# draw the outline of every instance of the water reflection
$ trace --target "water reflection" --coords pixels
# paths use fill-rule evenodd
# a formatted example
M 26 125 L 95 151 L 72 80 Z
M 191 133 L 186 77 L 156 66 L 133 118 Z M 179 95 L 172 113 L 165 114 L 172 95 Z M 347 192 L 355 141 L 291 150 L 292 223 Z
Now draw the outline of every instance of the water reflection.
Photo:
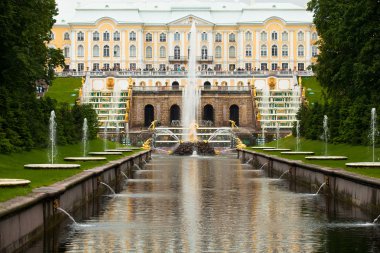
M 361 214 L 363 219 L 370 219 L 351 207 L 339 205 L 330 201 L 323 196 L 316 196 L 297 193 L 289 190 L 295 188 L 288 181 L 268 178 L 262 173 L 247 172 L 247 167 L 238 163 L 237 159 L 159 157 L 155 157 L 145 172 L 138 171 L 133 179 L 129 181 L 125 190 L 118 194 L 117 198 L 109 200 L 103 212 L 89 221 L 83 222 L 85 226 L 73 227 L 68 240 L 61 246 L 61 250 L 71 252 L 251 252 L 380 252 L 380 247 L 378 239 L 380 235 L 378 226 L 362 225 L 355 217 Z M 297 191 L 306 191 L 297 186 Z M 357 224 L 351 226 L 343 224 Z

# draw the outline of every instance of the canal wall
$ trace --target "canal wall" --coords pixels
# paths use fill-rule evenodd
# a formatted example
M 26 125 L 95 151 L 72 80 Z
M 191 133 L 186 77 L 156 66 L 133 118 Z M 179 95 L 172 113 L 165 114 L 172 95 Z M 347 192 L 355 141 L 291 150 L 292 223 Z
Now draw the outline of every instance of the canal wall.
M 116 192 L 120 191 L 126 179 L 121 172 L 125 173 L 130 179 L 136 164 L 140 167 L 144 165 L 144 161 L 151 160 L 151 151 L 143 151 L 118 160 L 112 161 L 105 165 L 84 171 L 76 175 L 47 187 L 35 188 L 32 193 L 26 196 L 15 198 L 0 204 L 0 253 L 19 251 L 24 247 L 43 235 L 47 231 L 51 230 L 62 223 L 67 217 L 56 208 L 59 207 L 65 210 L 69 213 L 74 213 L 103 194 L 112 194 L 108 188 L 104 186 L 101 182 L 105 183 L 111 186 Z
M 310 164 L 306 164 L 301 161 L 297 161 L 273 156 L 253 151 L 243 150 L 238 150 L 238 158 L 243 162 L 249 161 L 254 166 L 258 167 L 263 166 L 263 169 L 267 171 L 270 177 L 278 176 L 287 171 L 289 175 L 286 177 L 293 182 L 308 185 L 313 185 L 317 187 L 325 183 L 327 185 L 321 190 L 326 194 L 328 194 L 335 198 L 349 203 L 364 209 L 372 213 L 376 214 L 380 213 L 380 180 L 348 172 L 341 169 L 328 168 Z

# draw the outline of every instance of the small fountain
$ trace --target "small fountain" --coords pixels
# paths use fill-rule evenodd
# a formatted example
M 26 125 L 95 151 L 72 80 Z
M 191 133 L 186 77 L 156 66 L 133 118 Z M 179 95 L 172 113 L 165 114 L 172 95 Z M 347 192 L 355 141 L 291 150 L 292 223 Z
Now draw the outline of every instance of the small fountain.
M 245 164 L 250 165 L 250 164 L 253 160 L 253 158 L 250 158 L 249 160 L 245 162 Z
M 320 194 L 319 193 L 322 189 L 327 183 L 325 181 L 319 188 L 315 194 L 316 195 Z
M 126 179 L 126 180 L 130 179 L 128 177 L 124 172 L 120 171 L 120 172 Z
M 268 165 L 268 163 L 264 163 L 258 170 L 262 170 L 264 167 L 264 166 Z
M 61 212 L 65 214 L 76 226 L 77 224 L 77 223 L 73 217 L 67 212 L 63 209 L 59 207 L 56 208 L 56 209 Z
M 281 154 L 292 155 L 314 155 L 315 153 L 311 151 L 300 151 L 300 144 L 301 140 L 300 135 L 300 122 L 298 119 L 296 122 L 296 151 L 289 151 L 281 152 Z
M 106 157 L 90 157 L 86 156 L 88 147 L 88 127 L 87 118 L 84 118 L 82 130 L 82 138 L 83 152 L 83 156 L 81 157 L 65 157 L 64 160 L 67 161 L 103 161 L 107 159 Z
M 56 129 L 57 125 L 55 119 L 55 112 L 51 111 L 49 122 L 49 146 L 48 153 L 49 163 L 47 164 L 28 164 L 24 165 L 25 170 L 26 169 L 75 169 L 80 168 L 80 165 L 76 164 L 56 164 L 54 163 L 56 155 L 58 154 L 56 144 Z
M 372 108 L 371 111 L 370 133 L 369 136 L 370 142 L 372 145 L 372 162 L 364 162 L 350 163 L 346 163 L 347 168 L 348 167 L 367 168 L 380 168 L 380 162 L 376 162 L 375 151 L 376 138 L 379 134 L 379 132 L 377 128 L 377 119 L 376 108 Z
M 373 224 L 377 223 L 377 222 L 380 218 L 380 214 L 378 217 L 373 220 Z
M 113 196 L 116 196 L 116 192 L 111 188 L 113 187 L 111 187 L 107 184 L 103 182 L 101 182 L 99 183 L 105 186 L 112 192 Z
M 135 164 L 132 166 L 137 168 L 137 170 L 141 170 L 141 169 L 138 164 Z
M 279 152 L 284 151 L 289 151 L 292 149 L 280 148 L 279 147 L 280 131 L 280 126 L 278 122 L 276 124 L 276 148 L 266 148 L 262 150 L 267 151 L 272 151 L 276 152 L 281 151 Z
M 328 116 L 326 115 L 324 115 L 323 124 L 324 134 L 323 132 L 322 139 L 323 139 L 325 144 L 325 151 L 323 156 L 309 156 L 305 157 L 305 159 L 310 160 L 345 160 L 349 159 L 345 156 L 329 156 L 328 153 L 328 147 L 329 133 L 328 120 Z
M 282 177 L 286 174 L 289 174 L 290 172 L 290 170 L 286 170 L 288 171 L 283 172 L 279 178 L 279 180 L 283 178 Z
M 108 142 L 107 138 L 108 134 L 108 122 L 106 122 L 105 125 L 104 132 L 104 136 L 103 140 L 104 142 L 103 141 L 104 148 L 103 146 L 104 150 L 106 150 L 108 149 L 108 143 L 106 142 Z

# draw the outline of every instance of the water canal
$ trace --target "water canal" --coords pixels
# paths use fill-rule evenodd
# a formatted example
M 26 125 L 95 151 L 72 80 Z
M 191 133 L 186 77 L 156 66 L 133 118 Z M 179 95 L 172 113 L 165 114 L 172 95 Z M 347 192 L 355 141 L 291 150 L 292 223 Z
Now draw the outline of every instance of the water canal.
M 280 180 L 266 176 L 264 172 L 243 164 L 233 156 L 211 158 L 155 156 L 142 170 L 135 172 L 134 178 L 127 181 L 125 188 L 114 197 L 103 196 L 102 205 L 93 217 L 78 221 L 77 226 L 70 221 L 59 231 L 45 236 L 44 242 L 31 247 L 30 252 L 42 247 L 47 251 L 54 249 L 64 252 L 380 252 L 380 226 L 371 224 L 371 219 L 359 210 L 351 206 L 343 205 L 323 195 L 314 196 L 317 186 L 305 188 L 291 184 L 286 178 Z

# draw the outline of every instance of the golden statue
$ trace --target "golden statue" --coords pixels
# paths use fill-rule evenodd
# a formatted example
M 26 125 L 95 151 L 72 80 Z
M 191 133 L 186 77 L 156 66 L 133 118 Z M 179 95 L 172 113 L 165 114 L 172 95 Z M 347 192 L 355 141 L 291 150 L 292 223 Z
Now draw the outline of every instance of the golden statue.
M 302 85 L 302 79 L 300 75 L 298 78 L 298 84 L 301 85 Z
M 151 146 L 152 138 L 148 138 L 150 139 L 146 140 L 142 146 L 143 149 L 146 150 L 150 150 L 151 148 Z
M 256 118 L 257 121 L 261 121 L 261 116 L 260 112 L 258 112 Z
M 79 97 L 82 97 L 83 93 L 82 95 L 82 88 L 80 88 L 79 91 Z
M 133 85 L 133 81 L 131 77 L 129 77 L 128 80 L 129 87 L 132 87 Z
M 157 120 L 154 120 L 154 122 L 153 120 L 148 128 L 148 130 L 153 130 L 154 131 L 156 127 Z
M 242 149 L 246 148 L 246 145 L 237 137 L 235 137 L 236 147 L 238 149 Z
M 276 83 L 277 83 L 275 78 L 274 77 L 270 77 L 268 80 L 268 84 L 271 90 L 275 89 Z
M 305 89 L 302 89 L 302 97 L 305 97 Z
M 112 78 L 107 78 L 106 85 L 107 89 L 111 90 L 112 89 L 114 88 L 114 79 Z
M 83 76 L 81 80 L 82 82 L 82 86 L 83 86 L 86 80 L 85 76 L 84 78 Z
M 228 121 L 231 123 L 231 127 L 232 129 L 237 128 L 238 130 L 238 126 L 237 126 L 235 121 L 231 120 Z
M 129 121 L 129 113 L 126 113 L 125 116 L 125 120 L 124 118 L 125 122 L 127 122 Z

